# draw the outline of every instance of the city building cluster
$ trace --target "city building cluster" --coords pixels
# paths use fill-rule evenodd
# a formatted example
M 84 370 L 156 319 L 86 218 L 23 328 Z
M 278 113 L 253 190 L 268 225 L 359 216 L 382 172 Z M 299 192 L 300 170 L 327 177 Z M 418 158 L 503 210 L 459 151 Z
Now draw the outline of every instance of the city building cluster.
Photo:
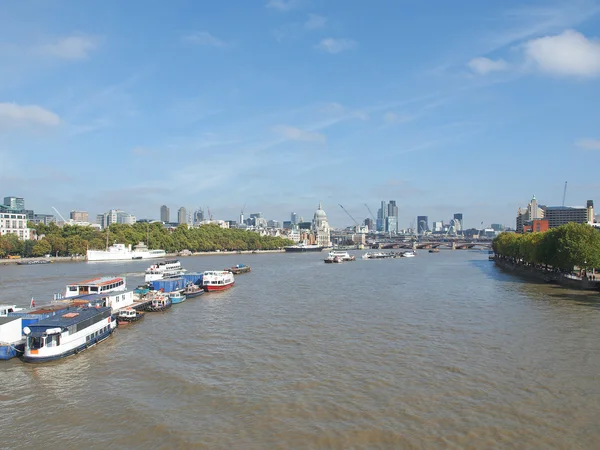
M 571 222 L 578 223 L 587 223 L 596 227 L 600 226 L 595 220 L 593 200 L 588 200 L 586 206 L 553 206 L 539 205 L 535 195 L 534 195 L 526 208 L 519 207 L 517 212 L 516 221 L 516 232 L 520 233 L 535 232 L 542 232 Z

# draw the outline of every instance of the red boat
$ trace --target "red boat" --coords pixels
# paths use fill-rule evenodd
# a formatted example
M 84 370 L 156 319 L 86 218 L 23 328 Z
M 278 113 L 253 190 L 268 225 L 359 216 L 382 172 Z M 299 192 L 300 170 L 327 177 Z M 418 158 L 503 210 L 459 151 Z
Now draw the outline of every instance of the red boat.
M 208 292 L 215 291 L 220 291 L 225 290 L 233 286 L 235 281 L 233 273 L 229 271 L 205 271 L 203 274 L 203 286 L 204 290 Z

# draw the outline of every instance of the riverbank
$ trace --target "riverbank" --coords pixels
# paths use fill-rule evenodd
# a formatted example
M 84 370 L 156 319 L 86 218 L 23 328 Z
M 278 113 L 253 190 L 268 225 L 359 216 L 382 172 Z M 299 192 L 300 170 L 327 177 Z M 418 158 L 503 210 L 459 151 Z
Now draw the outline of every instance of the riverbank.
M 5 265 L 17 265 L 15 264 L 31 261 L 46 260 L 52 263 L 64 263 L 87 262 L 86 256 L 74 256 L 72 257 L 39 257 L 11 259 L 0 259 L 0 266 Z M 223 255 L 246 254 L 280 253 L 284 253 L 284 249 L 278 250 L 259 250 L 237 251 L 224 251 L 202 252 L 195 252 L 183 255 L 176 253 L 170 253 L 166 254 L 165 258 L 183 258 L 191 256 L 214 256 Z
M 579 277 L 575 275 L 543 270 L 535 267 L 521 264 L 516 264 L 510 261 L 496 257 L 494 260 L 496 265 L 505 271 L 518 276 L 547 283 L 557 284 L 572 289 L 600 291 L 600 280 L 595 280 Z

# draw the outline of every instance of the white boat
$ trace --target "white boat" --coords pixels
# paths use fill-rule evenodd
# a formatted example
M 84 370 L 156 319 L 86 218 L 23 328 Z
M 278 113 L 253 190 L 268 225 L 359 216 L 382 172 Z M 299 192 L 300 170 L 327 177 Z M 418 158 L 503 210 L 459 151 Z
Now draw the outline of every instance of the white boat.
M 100 308 L 75 307 L 66 309 L 60 313 L 23 328 L 26 339 L 23 360 L 27 362 L 43 362 L 58 359 L 79 353 L 109 337 L 117 325 L 117 321 L 112 319 L 112 311 L 110 307 Z
M 296 245 L 283 247 L 286 252 L 318 252 L 322 251 L 325 247 L 314 244 L 306 244 L 302 243 Z
M 7 317 L 9 313 L 18 311 L 22 311 L 25 309 L 12 304 L 0 304 L 0 317 Z
M 93 294 L 105 294 L 109 292 L 122 291 L 126 291 L 126 281 L 124 277 L 119 277 L 110 276 L 106 277 L 99 277 L 77 283 L 67 285 L 64 298 L 69 298 L 79 296 Z M 55 300 L 59 300 L 63 297 L 57 294 L 55 296 Z
M 413 251 L 408 251 L 403 253 L 402 252 L 402 257 L 415 257 L 416 255 L 417 254 Z
M 328 255 L 328 258 L 332 259 L 337 258 L 341 259 L 343 261 L 355 261 L 356 259 L 355 255 L 351 255 L 346 251 L 330 251 Z
M 145 272 L 145 282 L 149 282 L 166 278 L 170 278 L 177 277 L 185 273 L 187 271 L 183 269 L 179 260 L 168 260 L 166 261 L 162 261 L 151 265 Z
M 228 289 L 234 285 L 234 275 L 229 271 L 204 271 L 202 281 L 204 289 L 208 292 L 213 291 L 218 291 Z
M 130 245 L 116 243 L 110 246 L 105 250 L 87 250 L 87 261 L 103 261 L 128 260 L 162 258 L 166 256 L 165 250 L 155 249 L 157 250 L 150 250 L 142 241 L 132 249 Z

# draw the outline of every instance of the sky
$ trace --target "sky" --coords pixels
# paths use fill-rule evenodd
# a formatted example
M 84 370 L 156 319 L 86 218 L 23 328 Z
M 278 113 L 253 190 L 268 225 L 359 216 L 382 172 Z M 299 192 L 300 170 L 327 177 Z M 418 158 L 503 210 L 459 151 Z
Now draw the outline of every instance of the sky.
M 0 196 L 24 196 L 27 208 L 42 214 L 86 210 L 92 215 L 119 208 L 142 218 L 159 218 L 160 205 L 169 205 L 173 221 L 178 207 L 209 209 L 215 219 L 236 220 L 243 208 L 245 215 L 261 211 L 267 219 L 288 220 L 292 211 L 309 220 L 321 201 L 333 227 L 353 225 L 340 203 L 360 222 L 370 216 L 365 204 L 376 214 L 381 200 L 397 200 L 400 228 L 410 227 L 416 215 L 447 221 L 462 211 L 466 228 L 499 223 L 514 226 L 516 211 L 535 195 L 541 204 L 561 205 L 565 180 L 568 184 L 566 205 L 580 206 L 590 199 L 600 202 L 598 172 L 600 141 L 600 2 L 591 0 L 502 1 L 390 0 L 172 0 L 168 2 L 106 0 L 98 2 L 32 0 L 0 3 Z

